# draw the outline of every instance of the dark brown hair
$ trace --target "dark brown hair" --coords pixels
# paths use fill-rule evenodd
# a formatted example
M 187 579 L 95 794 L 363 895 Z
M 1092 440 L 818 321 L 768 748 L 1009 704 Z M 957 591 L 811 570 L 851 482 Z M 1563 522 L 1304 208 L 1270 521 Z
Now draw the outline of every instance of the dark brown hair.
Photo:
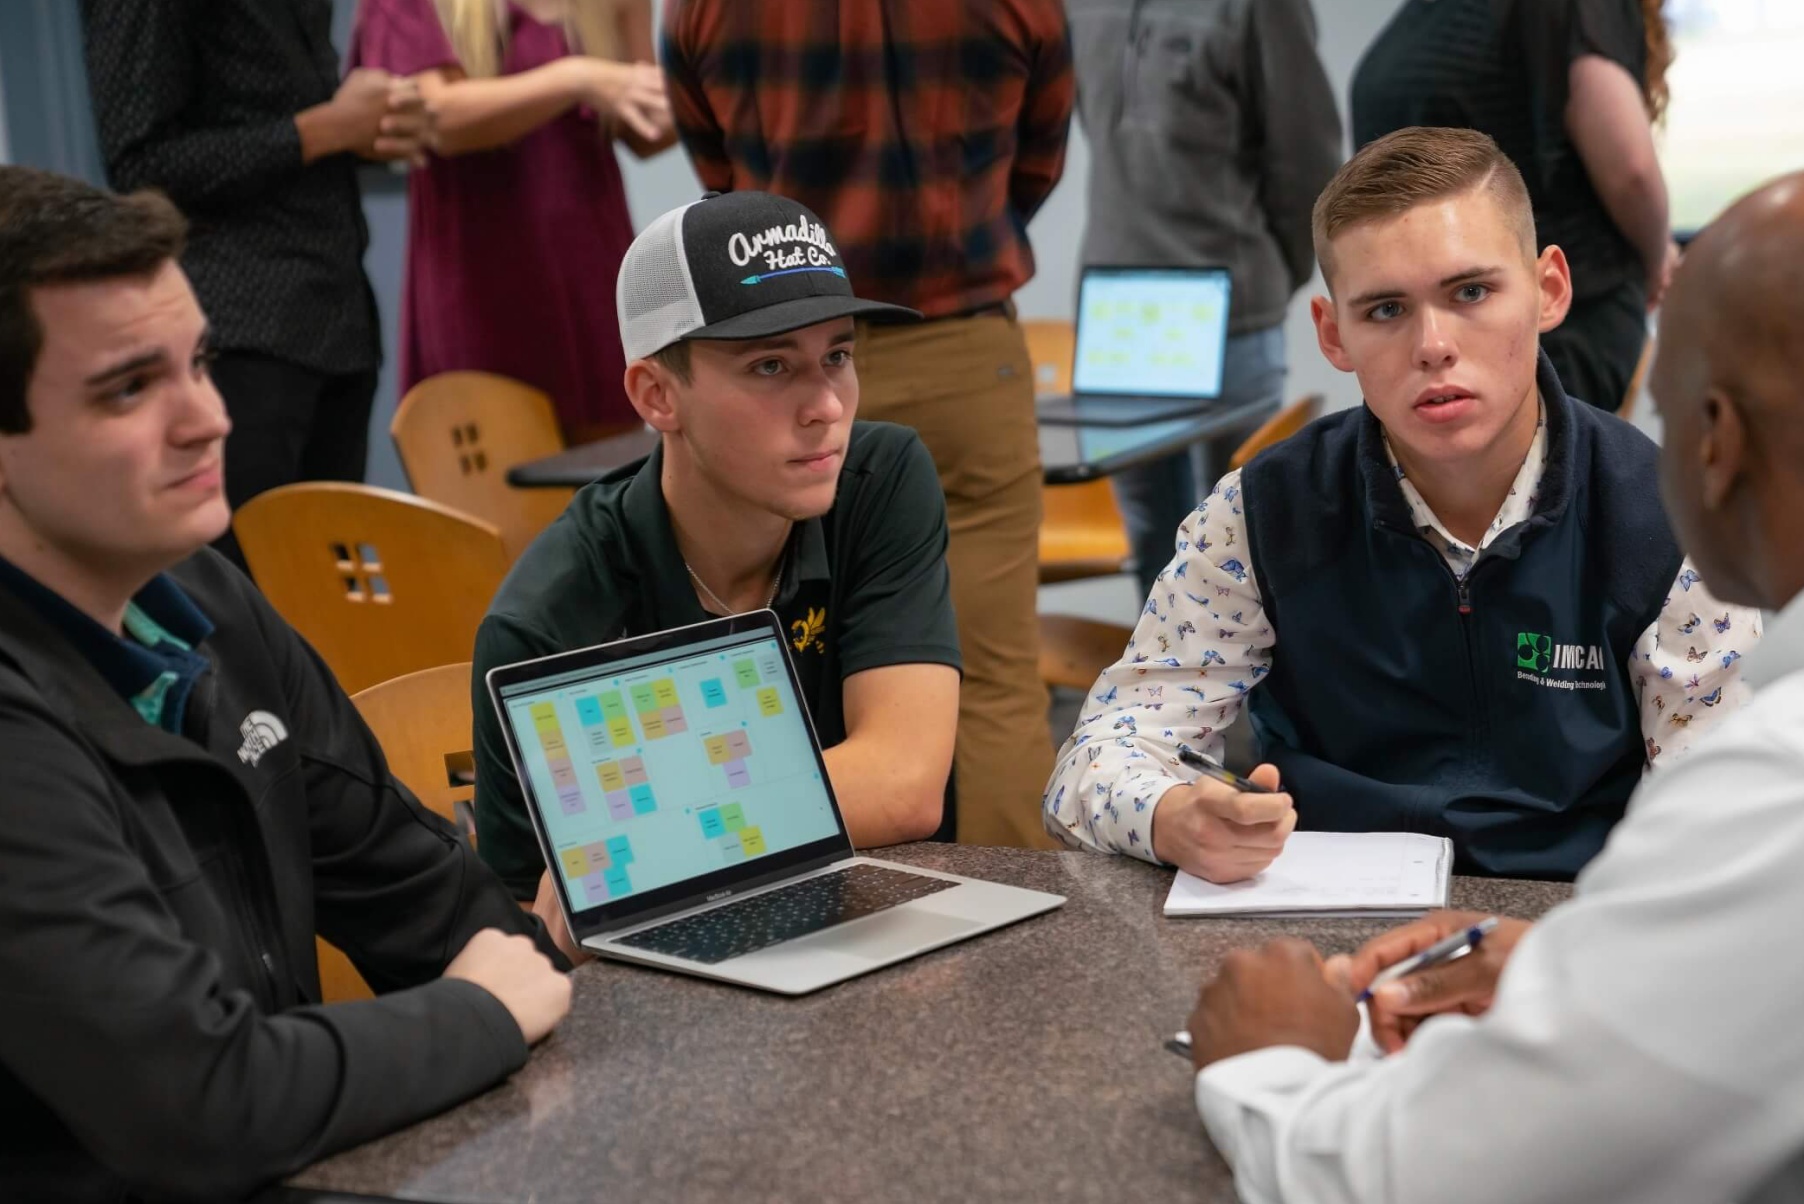
M 43 341 L 43 331 L 31 302 L 32 288 L 147 276 L 181 254 L 188 224 L 163 195 L 149 191 L 122 196 L 67 177 L 26 167 L 0 166 L 0 434 L 23 434 L 31 428 L 26 394 Z
M 652 353 L 649 358 L 661 364 L 687 386 L 692 380 L 692 360 L 690 344 L 686 341 L 678 340 Z
M 1315 252 L 1332 290 L 1333 240 L 1351 226 L 1400 215 L 1419 206 L 1481 188 L 1489 191 L 1520 235 L 1531 259 L 1535 254 L 1534 220 L 1528 193 L 1519 171 L 1488 135 L 1465 128 L 1411 127 L 1393 132 L 1366 145 L 1338 170 L 1315 202 L 1312 219 Z

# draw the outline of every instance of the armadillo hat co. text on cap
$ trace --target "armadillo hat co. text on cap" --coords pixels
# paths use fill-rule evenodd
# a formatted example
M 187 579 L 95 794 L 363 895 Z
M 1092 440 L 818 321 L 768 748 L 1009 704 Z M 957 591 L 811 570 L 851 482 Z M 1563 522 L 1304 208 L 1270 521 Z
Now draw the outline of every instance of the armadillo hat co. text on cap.
M 628 361 L 646 357 L 676 342 L 689 339 L 745 340 L 772 337 L 842 316 L 919 319 L 916 310 L 856 298 L 829 232 L 811 211 L 799 203 L 764 192 L 748 191 L 714 194 L 660 216 L 638 235 L 625 255 L 617 282 L 617 310 L 623 347 Z

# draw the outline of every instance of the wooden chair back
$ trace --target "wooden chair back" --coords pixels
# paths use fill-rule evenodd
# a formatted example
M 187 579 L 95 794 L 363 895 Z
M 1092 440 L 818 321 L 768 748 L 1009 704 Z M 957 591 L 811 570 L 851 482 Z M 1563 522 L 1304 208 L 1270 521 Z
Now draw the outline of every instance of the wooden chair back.
M 363 689 L 351 699 L 380 744 L 392 773 L 430 809 L 453 823 L 466 840 L 474 843 L 471 681 L 471 663 L 465 662 L 419 671 Z M 323 998 L 327 1002 L 369 998 L 373 993 L 345 954 L 322 939 L 316 939 Z
M 374 993 L 345 953 L 322 938 L 316 937 L 316 949 L 322 1001 L 327 1004 L 374 998 Z
M 1122 518 L 1107 480 L 1094 480 L 1075 484 L 1051 486 L 1043 490 L 1043 516 L 1039 536 L 1039 580 L 1044 584 L 1119 574 L 1131 551 Z
M 1026 319 L 1019 323 L 1025 338 L 1033 370 L 1036 395 L 1069 393 L 1075 350 L 1075 334 L 1073 322 L 1055 319 Z
M 471 665 L 468 661 L 414 672 L 368 687 L 351 698 L 381 746 L 392 773 L 433 812 L 452 822 L 466 841 L 475 844 L 473 804 L 474 781 Z
M 1108 481 L 1094 480 L 1076 484 L 1049 487 L 1044 491 L 1043 516 L 1039 540 L 1040 579 L 1044 584 L 1120 573 L 1131 549 Z M 1074 353 L 1074 326 L 1069 320 L 1033 319 L 1020 322 L 1028 348 L 1037 395 L 1069 393 Z
M 1241 469 L 1258 453 L 1292 435 L 1320 415 L 1325 399 L 1320 393 L 1308 395 L 1283 408 L 1269 419 L 1242 443 L 1230 459 L 1229 469 Z M 1210 481 L 1203 488 L 1212 488 L 1214 483 Z
M 556 454 L 566 449 L 551 399 L 541 391 L 508 378 L 487 373 L 463 371 L 440 374 L 419 383 L 401 400 L 389 429 L 412 489 L 419 495 L 487 521 L 499 529 L 511 562 L 567 505 L 575 490 L 551 488 L 518 489 L 507 484 L 506 472 L 516 464 Z
M 1062 686 L 1087 692 L 1105 668 L 1120 659 L 1133 632 L 1133 628 L 1067 615 L 1043 614 L 1039 616 L 1040 644 L 1039 662 L 1041 679 L 1049 686 Z
M 348 693 L 422 669 L 470 658 L 477 628 L 507 569 L 508 559 L 499 533 L 493 526 L 425 499 L 375 487 L 335 482 L 312 482 L 281 487 L 257 496 L 238 510 L 233 524 L 250 571 L 270 602 L 317 650 Z

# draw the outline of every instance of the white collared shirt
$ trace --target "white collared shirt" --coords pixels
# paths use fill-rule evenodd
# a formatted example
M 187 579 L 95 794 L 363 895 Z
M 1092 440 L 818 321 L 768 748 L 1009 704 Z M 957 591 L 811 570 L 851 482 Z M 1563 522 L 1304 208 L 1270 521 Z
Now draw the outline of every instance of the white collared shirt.
M 1516 947 L 1488 1015 L 1437 1017 L 1418 1029 L 1404 1052 L 1373 1064 L 1331 1063 L 1297 1047 L 1275 1047 L 1220 1061 L 1196 1076 L 1196 1105 L 1248 1204 L 1488 1204 L 1710 1204 L 1740 1200 L 1804 1146 L 1804 1027 L 1798 1017 L 1804 974 L 1795 934 L 1804 894 L 1804 651 L 1778 646 L 1804 638 L 1803 595 L 1772 626 L 1790 637 L 1754 656 L 1775 679 L 1680 762 L 1645 779 L 1604 850 L 1579 877 L 1574 899 L 1548 913 Z
M 1079 722 L 1062 749 L 1043 802 L 1047 829 L 1073 846 L 1134 855 L 1150 861 L 1152 817 L 1160 796 L 1194 776 L 1178 766 L 1177 749 L 1181 743 L 1219 758 L 1225 729 L 1239 717 L 1247 695 L 1270 669 L 1277 638 L 1264 613 L 1256 570 L 1244 537 L 1244 495 L 1239 471 L 1228 473 L 1178 530 L 1175 558 L 1161 574 L 1121 659 L 1103 673 L 1086 700 Z M 1650 765 L 1663 765 L 1692 745 L 1698 736 L 1747 699 L 1738 661 L 1760 641 L 1760 613 L 1716 601 L 1686 560 L 1656 621 L 1642 634 L 1629 655 Z M 1475 549 L 1451 535 L 1398 467 L 1400 488 L 1423 537 L 1439 550 L 1453 573 L 1461 579 L 1498 535 L 1531 518 L 1547 463 L 1544 419 L 1502 506 Z

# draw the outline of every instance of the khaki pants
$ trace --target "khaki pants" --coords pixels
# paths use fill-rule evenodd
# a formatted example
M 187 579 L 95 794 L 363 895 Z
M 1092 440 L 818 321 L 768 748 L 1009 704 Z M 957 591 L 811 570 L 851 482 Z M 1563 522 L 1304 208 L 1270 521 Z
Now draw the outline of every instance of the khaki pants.
M 999 315 L 944 319 L 912 325 L 861 326 L 855 355 L 861 390 L 858 417 L 907 425 L 918 432 L 937 465 L 948 508 L 950 532 L 948 563 L 964 666 L 955 758 L 958 839 L 963 843 L 1057 848 L 1041 827 L 1041 800 L 1053 759 L 1046 692 L 1038 670 L 1037 571 L 1042 482 L 1031 370 L 1022 333 L 1013 320 Z

